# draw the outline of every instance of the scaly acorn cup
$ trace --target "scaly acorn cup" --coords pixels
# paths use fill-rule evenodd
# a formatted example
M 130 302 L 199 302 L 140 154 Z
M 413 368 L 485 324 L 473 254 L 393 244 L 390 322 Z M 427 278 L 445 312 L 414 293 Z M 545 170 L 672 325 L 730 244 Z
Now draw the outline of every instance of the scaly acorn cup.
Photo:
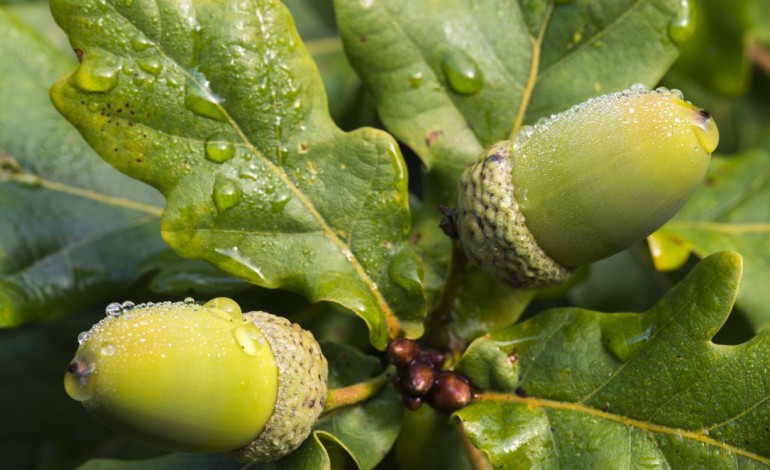
M 238 303 L 226 298 L 216 298 L 202 305 L 190 301 L 134 305 L 130 302 L 109 304 L 106 317 L 78 338 L 80 345 L 65 375 L 64 382 L 67 393 L 107 426 L 127 436 L 152 446 L 175 451 L 229 452 L 244 461 L 273 461 L 294 450 L 304 441 L 322 410 L 326 399 L 328 365 L 312 334 L 283 318 L 263 312 L 242 313 Z
M 638 84 L 628 90 L 595 98 L 521 130 L 513 141 L 503 141 L 490 148 L 462 173 L 454 220 L 459 238 L 469 259 L 494 276 L 516 287 L 541 287 L 562 282 L 568 278 L 574 268 L 608 257 L 643 239 L 667 222 L 684 204 L 701 182 L 719 138 L 718 130 L 709 113 L 683 100 L 681 92 L 660 88 L 651 92 Z

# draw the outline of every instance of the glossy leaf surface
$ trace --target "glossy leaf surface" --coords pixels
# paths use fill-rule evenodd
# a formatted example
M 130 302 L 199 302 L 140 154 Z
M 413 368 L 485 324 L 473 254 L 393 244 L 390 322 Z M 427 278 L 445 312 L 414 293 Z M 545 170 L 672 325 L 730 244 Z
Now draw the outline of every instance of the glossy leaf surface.
M 168 201 L 162 220 L 163 237 L 182 255 L 207 260 L 228 272 L 262 286 L 296 291 L 313 301 L 330 300 L 352 309 L 369 324 L 372 343 L 382 349 L 388 336 L 419 334 L 424 307 L 420 262 L 405 239 L 409 229 L 405 168 L 395 141 L 382 132 L 365 128 L 346 135 L 329 118 L 323 84 L 282 3 L 270 0 L 189 3 L 182 1 L 58 1 L 51 2 L 54 15 L 83 59 L 76 71 L 52 87 L 53 101 L 103 158 L 119 169 L 160 189 Z
M 544 312 L 521 324 L 492 333 L 478 341 L 489 343 L 513 359 L 509 371 L 518 379 L 479 396 L 475 403 L 457 413 L 473 442 L 488 454 L 497 468 L 526 468 L 570 465 L 579 468 L 620 468 L 632 462 L 643 467 L 693 468 L 770 468 L 768 385 L 766 372 L 770 367 L 770 336 L 765 332 L 738 346 L 715 345 L 711 340 L 731 311 L 741 277 L 742 261 L 736 253 L 724 252 L 708 257 L 650 310 L 641 314 L 622 313 L 606 314 L 578 309 L 561 309 Z
M 701 257 L 723 250 L 736 250 L 745 258 L 744 286 L 738 295 L 737 304 L 746 314 L 756 331 L 770 324 L 770 312 L 768 308 L 766 287 L 770 284 L 770 218 L 770 156 L 766 146 L 729 157 L 714 157 L 705 179 L 705 183 L 677 216 L 650 239 L 653 257 L 660 269 L 671 269 L 679 267 L 692 252 Z
M 594 2 L 581 0 L 567 2 L 539 1 L 502 1 L 486 0 L 478 2 L 442 1 L 438 15 L 432 2 L 339 0 L 335 3 L 340 29 L 348 56 L 377 101 L 381 118 L 388 129 L 413 149 L 438 176 L 450 194 L 462 168 L 491 144 L 507 138 L 522 125 L 563 110 L 590 97 L 626 88 L 638 82 L 651 86 L 657 82 L 679 52 L 669 36 L 669 26 L 682 6 L 680 0 Z

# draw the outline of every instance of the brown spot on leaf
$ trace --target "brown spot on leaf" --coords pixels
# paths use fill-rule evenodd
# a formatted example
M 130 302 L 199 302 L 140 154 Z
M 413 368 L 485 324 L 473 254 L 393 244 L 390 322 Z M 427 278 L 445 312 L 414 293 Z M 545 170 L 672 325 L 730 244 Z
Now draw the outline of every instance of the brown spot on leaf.
M 436 141 L 437 139 L 443 135 L 443 130 L 434 130 L 436 131 L 432 131 L 426 138 L 425 141 L 426 147 L 430 147 L 432 143 Z

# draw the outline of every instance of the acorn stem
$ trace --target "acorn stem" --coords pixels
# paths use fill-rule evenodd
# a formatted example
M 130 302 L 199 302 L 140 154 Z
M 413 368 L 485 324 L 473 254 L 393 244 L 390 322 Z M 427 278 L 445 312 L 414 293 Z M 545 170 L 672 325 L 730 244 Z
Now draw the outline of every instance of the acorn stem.
M 447 348 L 449 344 L 449 334 L 446 328 L 456 298 L 461 288 L 464 274 L 468 261 L 460 241 L 455 238 L 452 242 L 452 250 L 444 284 L 433 309 L 425 319 L 425 332 L 422 339 L 428 344 L 442 350 Z
M 395 373 L 395 367 L 391 366 L 384 370 L 381 374 L 365 381 L 361 382 L 345 387 L 328 390 L 326 400 L 322 414 L 327 413 L 335 409 L 342 407 L 356 404 L 367 400 L 378 394 L 391 380 Z

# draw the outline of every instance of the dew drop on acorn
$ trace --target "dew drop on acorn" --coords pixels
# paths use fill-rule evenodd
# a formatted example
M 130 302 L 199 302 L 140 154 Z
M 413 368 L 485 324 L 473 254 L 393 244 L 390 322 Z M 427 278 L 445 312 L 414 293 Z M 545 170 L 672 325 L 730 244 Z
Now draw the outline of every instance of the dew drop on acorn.
M 83 356 L 79 356 L 73 360 L 68 367 L 64 379 L 65 392 L 72 398 L 78 401 L 86 401 L 93 397 L 95 390 L 95 382 L 94 373 L 96 370 L 96 363 L 88 358 Z
M 116 350 L 116 348 L 114 344 L 110 342 L 105 342 L 100 345 L 100 354 L 104 356 L 113 356 Z
M 256 356 L 261 348 L 266 344 L 264 339 L 259 330 L 253 325 L 249 324 L 245 324 L 235 328 L 233 331 L 234 336 L 237 342 L 246 354 L 250 356 Z
M 235 182 L 221 175 L 216 178 L 214 185 L 212 197 L 215 205 L 219 212 L 223 212 L 237 205 L 241 199 L 241 190 Z
M 105 312 L 107 316 L 113 317 L 117 317 L 124 313 L 124 308 L 122 304 L 117 302 L 110 302 L 105 308 Z
M 441 68 L 445 76 L 450 89 L 459 94 L 466 95 L 470 95 L 479 91 L 483 84 L 483 79 L 481 71 L 476 63 L 465 51 L 456 50 L 446 53 L 442 59 Z
M 230 320 L 237 320 L 241 318 L 242 314 L 242 310 L 239 304 L 230 298 L 224 297 L 219 297 L 210 300 L 204 304 L 204 308 L 212 309 L 226 313 Z
M 233 143 L 228 140 L 224 135 L 215 135 L 208 139 L 205 144 L 205 155 L 208 160 L 212 162 L 221 164 L 231 159 L 235 153 L 235 148 Z

